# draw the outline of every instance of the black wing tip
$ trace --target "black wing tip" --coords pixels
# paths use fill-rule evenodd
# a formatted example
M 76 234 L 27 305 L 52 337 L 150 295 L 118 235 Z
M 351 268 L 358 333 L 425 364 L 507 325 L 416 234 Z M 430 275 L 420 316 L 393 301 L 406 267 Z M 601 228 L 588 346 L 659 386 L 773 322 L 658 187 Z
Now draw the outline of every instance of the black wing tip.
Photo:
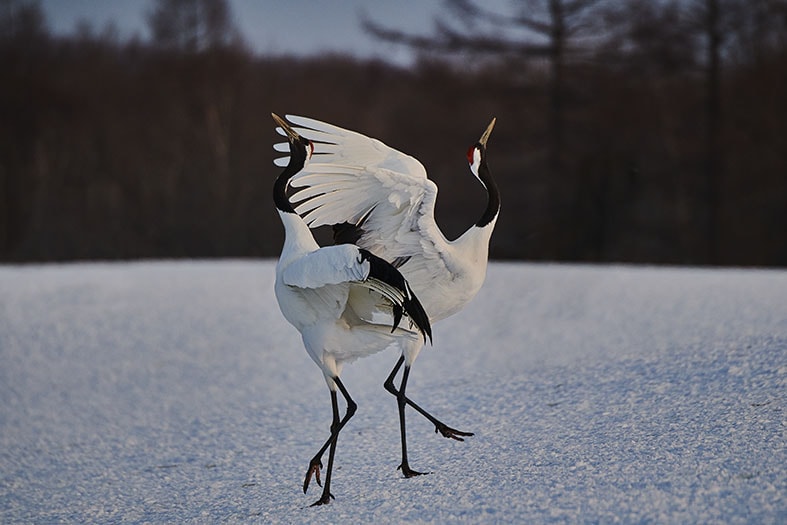
M 395 266 L 365 249 L 359 248 L 361 261 L 367 260 L 371 263 L 369 276 L 384 282 L 399 289 L 404 296 L 403 304 L 394 306 L 394 320 L 392 333 L 398 326 L 403 314 L 407 314 L 422 334 L 426 343 L 427 337 L 432 344 L 432 331 L 427 313 L 404 277 Z
M 413 293 L 410 299 L 406 300 L 405 309 L 410 317 L 422 333 L 424 339 L 424 343 L 426 343 L 428 338 L 430 344 L 433 344 L 432 333 L 431 327 L 428 316 L 420 302 Z

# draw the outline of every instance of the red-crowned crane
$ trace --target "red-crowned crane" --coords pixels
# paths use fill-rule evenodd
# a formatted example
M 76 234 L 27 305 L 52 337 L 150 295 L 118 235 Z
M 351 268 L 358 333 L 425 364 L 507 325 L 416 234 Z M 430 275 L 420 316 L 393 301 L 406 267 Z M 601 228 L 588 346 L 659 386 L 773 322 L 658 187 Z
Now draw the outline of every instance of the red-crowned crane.
M 433 323 L 460 311 L 477 293 L 485 280 L 489 243 L 500 209 L 500 192 L 487 166 L 486 145 L 496 120 L 492 120 L 477 143 L 468 149 L 467 157 L 471 171 L 487 191 L 487 205 L 482 215 L 469 230 L 454 241 L 448 241 L 435 222 L 434 215 L 437 186 L 427 178 L 426 170 L 418 160 L 388 146 L 379 140 L 317 120 L 299 116 L 286 116 L 299 134 L 314 142 L 314 156 L 308 166 L 292 178 L 291 185 L 299 189 L 291 197 L 297 204 L 296 210 L 311 228 L 333 224 L 336 243 L 353 243 L 389 261 L 400 270 L 417 294 Z M 385 388 L 398 398 L 403 461 L 400 467 L 406 477 L 421 474 L 409 468 L 406 448 L 404 406 L 409 405 L 431 421 L 443 436 L 459 440 L 473 434 L 449 428 L 405 396 L 405 390 L 411 365 L 422 348 L 420 341 L 399 339 L 402 355 L 384 384 Z M 403 363 L 404 369 L 399 389 L 395 388 L 393 381 Z M 286 158 L 276 159 L 280 166 L 287 162 Z M 275 149 L 285 151 L 282 144 L 276 144 Z
M 356 411 L 357 406 L 340 379 L 343 364 L 359 357 L 367 356 L 407 339 L 422 343 L 432 336 L 428 316 L 402 274 L 389 263 L 366 250 L 350 244 L 320 247 L 306 224 L 294 210 L 286 194 L 287 187 L 292 177 L 307 165 L 313 153 L 313 144 L 300 136 L 284 121 L 274 114 L 274 118 L 288 138 L 290 153 L 288 164 L 274 183 L 273 198 L 285 230 L 285 240 L 276 269 L 275 294 L 283 315 L 301 334 L 305 349 L 322 371 L 330 390 L 333 417 L 330 436 L 310 462 L 303 488 L 305 494 L 313 475 L 320 485 L 321 458 L 326 449 L 330 449 L 322 495 L 313 505 L 328 504 L 332 497 L 330 487 L 335 451 L 339 433 Z M 339 418 L 337 388 L 346 400 L 346 412 L 343 418 Z M 401 323 L 404 315 L 410 323 Z

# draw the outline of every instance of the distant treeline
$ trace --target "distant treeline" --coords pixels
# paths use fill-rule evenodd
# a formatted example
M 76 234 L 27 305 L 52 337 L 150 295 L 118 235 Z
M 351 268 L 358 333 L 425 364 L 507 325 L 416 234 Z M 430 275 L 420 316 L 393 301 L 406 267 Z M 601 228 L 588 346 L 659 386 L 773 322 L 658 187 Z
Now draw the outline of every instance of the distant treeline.
M 111 33 L 52 37 L 41 23 L 2 30 L 0 46 L 0 262 L 135 258 L 277 256 L 283 232 L 271 200 L 272 182 L 280 170 L 273 166 L 275 134 L 270 112 L 303 114 L 363 132 L 420 159 L 440 188 L 436 216 L 448 238 L 457 236 L 480 216 L 486 194 L 467 168 L 465 154 L 494 115 L 499 120 L 488 146 L 489 165 L 502 191 L 502 212 L 491 245 L 492 258 L 542 260 L 787 266 L 787 53 L 784 38 L 750 57 L 726 55 L 717 80 L 719 97 L 714 106 L 705 67 L 670 48 L 657 31 L 651 46 L 593 47 L 596 51 L 562 66 L 559 158 L 554 158 L 549 107 L 555 103 L 548 61 L 486 54 L 441 58 L 428 54 L 411 70 L 332 55 L 306 59 L 258 57 L 237 41 L 187 48 L 135 41 L 121 42 Z

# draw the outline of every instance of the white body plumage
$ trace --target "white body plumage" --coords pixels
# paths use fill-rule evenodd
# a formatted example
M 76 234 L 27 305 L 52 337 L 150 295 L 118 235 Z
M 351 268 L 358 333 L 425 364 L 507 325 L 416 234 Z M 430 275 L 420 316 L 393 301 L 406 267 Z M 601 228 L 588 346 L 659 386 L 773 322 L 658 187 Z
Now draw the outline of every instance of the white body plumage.
M 369 287 L 370 262 L 362 259 L 358 246 L 342 245 L 320 248 L 305 223 L 297 215 L 279 211 L 281 218 L 287 232 L 286 240 L 276 270 L 275 293 L 283 315 L 301 334 L 307 352 L 323 371 L 332 388 L 331 378 L 340 375 L 342 364 L 378 352 L 393 345 L 400 339 L 412 339 L 419 347 L 422 343 L 421 334 L 406 321 L 391 331 L 394 321 L 391 304 L 383 295 Z

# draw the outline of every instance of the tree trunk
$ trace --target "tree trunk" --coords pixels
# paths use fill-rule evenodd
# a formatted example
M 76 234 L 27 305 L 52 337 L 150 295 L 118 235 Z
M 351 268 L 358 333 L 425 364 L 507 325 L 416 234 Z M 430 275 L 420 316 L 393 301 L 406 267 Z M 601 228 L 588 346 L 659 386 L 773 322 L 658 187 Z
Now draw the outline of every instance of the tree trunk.
M 707 50 L 706 91 L 706 139 L 705 186 L 707 211 L 706 215 L 705 234 L 707 241 L 707 254 L 708 264 L 719 264 L 718 229 L 718 189 L 721 177 L 722 164 L 720 142 L 721 129 L 720 62 L 721 35 L 719 25 L 719 7 L 718 0 L 706 0 L 706 30 L 708 43 Z
M 550 50 L 551 74 L 549 89 L 550 106 L 549 121 L 550 142 L 549 147 L 549 158 L 550 168 L 553 174 L 559 173 L 562 166 L 563 132 L 563 80 L 565 37 L 565 33 L 563 8 L 561 0 L 550 0 L 549 6 L 551 19 Z

